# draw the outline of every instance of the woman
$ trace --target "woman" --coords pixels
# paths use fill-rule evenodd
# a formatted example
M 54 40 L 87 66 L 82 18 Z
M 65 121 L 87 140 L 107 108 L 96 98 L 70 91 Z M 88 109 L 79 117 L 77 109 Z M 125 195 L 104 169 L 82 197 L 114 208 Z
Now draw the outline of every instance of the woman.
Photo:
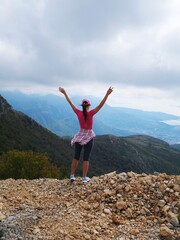
M 112 87 L 109 87 L 104 97 L 100 103 L 97 107 L 90 111 L 89 110 L 90 105 L 91 107 L 90 101 L 87 99 L 83 99 L 82 102 L 81 107 L 82 105 L 82 112 L 78 109 L 77 109 L 68 96 L 64 88 L 60 87 L 59 86 L 59 91 L 63 94 L 77 116 L 79 121 L 80 128 L 79 132 L 75 135 L 71 142 L 72 145 L 75 144 L 75 149 L 74 158 L 72 162 L 70 180 L 72 181 L 76 180 L 74 175 L 79 161 L 82 148 L 84 148 L 82 173 L 83 171 L 82 178 L 82 182 L 87 183 L 90 179 L 87 175 L 88 170 L 89 166 L 89 159 L 90 155 L 93 145 L 95 135 L 92 128 L 93 126 L 93 117 L 102 107 L 106 101 L 109 95 L 112 93 L 113 89 Z

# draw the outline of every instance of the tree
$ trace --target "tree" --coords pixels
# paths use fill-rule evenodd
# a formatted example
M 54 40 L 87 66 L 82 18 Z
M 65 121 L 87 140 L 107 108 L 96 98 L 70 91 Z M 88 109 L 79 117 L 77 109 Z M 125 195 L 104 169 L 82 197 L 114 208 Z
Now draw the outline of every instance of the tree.
M 2 154 L 0 157 L 0 179 L 14 178 L 15 179 L 23 178 L 27 179 L 44 178 L 62 178 L 60 170 L 49 158 L 46 153 L 38 153 L 31 151 L 21 151 L 13 150 Z

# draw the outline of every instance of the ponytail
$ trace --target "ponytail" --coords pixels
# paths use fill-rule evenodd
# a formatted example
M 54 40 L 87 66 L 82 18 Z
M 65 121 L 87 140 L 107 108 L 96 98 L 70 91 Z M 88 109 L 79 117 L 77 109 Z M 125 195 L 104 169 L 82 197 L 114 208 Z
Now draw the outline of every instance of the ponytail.
M 81 106 L 83 107 L 83 112 L 85 123 L 87 119 L 87 106 L 85 105 Z
M 86 101 L 84 101 L 82 105 L 83 110 L 83 114 L 85 122 L 87 121 L 88 116 L 87 111 L 87 107 L 91 105 Z

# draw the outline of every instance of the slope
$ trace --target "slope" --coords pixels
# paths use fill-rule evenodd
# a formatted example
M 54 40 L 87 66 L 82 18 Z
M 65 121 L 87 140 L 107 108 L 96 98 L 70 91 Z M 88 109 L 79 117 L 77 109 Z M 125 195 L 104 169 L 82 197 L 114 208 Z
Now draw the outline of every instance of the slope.
M 96 137 L 94 149 L 92 153 L 91 164 L 91 171 L 97 175 L 103 174 L 103 172 L 107 172 L 116 170 L 117 172 L 121 172 L 134 171 L 138 173 L 143 173 L 141 172 L 149 173 L 153 173 L 154 171 L 161 172 L 165 172 L 169 174 L 180 174 L 180 151 L 169 146 L 169 144 L 163 141 L 150 136 L 142 135 L 136 135 L 125 137 L 118 137 L 110 135 L 105 135 Z
M 49 156 L 54 162 L 59 163 L 65 175 L 67 172 L 67 164 L 66 160 L 71 157 L 71 151 L 67 151 L 68 147 L 70 150 L 69 143 L 43 127 L 31 118 L 21 112 L 15 111 L 7 102 L 1 95 L 0 97 L 0 131 L 1 135 L 0 140 L 0 154 L 9 150 L 15 149 L 20 150 L 31 150 L 37 152 L 41 152 L 48 153 Z
M 103 174 L 112 171 L 122 172 L 133 171 L 138 173 L 142 172 L 149 173 L 153 173 L 154 171 L 163 172 L 170 174 L 180 174 L 180 151 L 171 148 L 166 142 L 152 137 L 143 135 L 124 137 L 118 137 L 110 135 L 104 135 L 95 137 L 95 145 L 91 157 L 91 162 L 89 172 L 90 176 Z M 0 130 L 1 134 L 0 143 L 0 154 L 6 151 L 14 149 L 23 150 L 31 150 L 39 152 L 47 152 L 54 162 L 58 163 L 66 176 L 69 174 L 70 166 L 73 155 L 73 149 L 70 145 L 70 138 L 61 138 L 59 137 L 40 125 L 31 118 L 20 112 L 15 111 L 7 102 L 5 99 L 0 96 Z M 81 176 L 81 169 L 79 166 L 77 174 Z

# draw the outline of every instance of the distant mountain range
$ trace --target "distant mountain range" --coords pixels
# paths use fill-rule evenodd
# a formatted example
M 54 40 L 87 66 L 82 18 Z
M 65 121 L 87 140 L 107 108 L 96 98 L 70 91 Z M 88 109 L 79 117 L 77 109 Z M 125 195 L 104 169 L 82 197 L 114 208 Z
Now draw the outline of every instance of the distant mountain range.
M 139 173 L 143 172 L 148 173 L 153 173 L 154 171 L 161 172 L 165 172 L 169 174 L 180 174 L 180 151 L 173 148 L 167 143 L 163 141 L 153 137 L 142 135 L 137 135 L 125 137 L 119 137 L 111 135 L 104 135 L 95 137 L 95 145 L 92 153 L 89 174 L 90 176 L 102 174 L 113 171 L 122 172 L 133 171 Z M 6 151 L 14 149 L 23 150 L 31 150 L 37 152 L 45 152 L 50 156 L 53 161 L 57 163 L 64 172 L 64 176 L 68 176 L 70 170 L 70 166 L 73 155 L 73 149 L 70 145 L 70 139 L 59 137 L 47 129 L 43 127 L 31 118 L 21 112 L 14 110 L 8 102 L 0 95 L 0 131 L 1 135 L 0 140 L 0 154 Z M 77 174 L 81 174 L 81 168 Z
M 168 124 L 168 123 L 180 121 L 180 117 L 159 112 L 150 112 L 133 109 L 116 107 L 111 107 L 106 104 L 98 113 L 95 117 L 94 130 L 97 135 L 111 134 L 117 136 L 127 136 L 139 134 L 147 135 L 155 137 L 165 141 L 171 144 L 175 144 L 180 143 L 180 125 Z M 30 116 L 40 124 L 54 133 L 60 136 L 72 136 L 78 131 L 79 127 L 77 119 L 75 115 L 63 96 L 50 95 L 42 96 L 35 94 L 28 95 L 17 91 L 7 92 L 3 91 L 1 93 L 14 108 Z M 89 96 L 92 103 L 92 108 L 99 104 L 100 99 Z M 76 105 L 80 107 L 81 97 L 73 97 L 72 100 Z

